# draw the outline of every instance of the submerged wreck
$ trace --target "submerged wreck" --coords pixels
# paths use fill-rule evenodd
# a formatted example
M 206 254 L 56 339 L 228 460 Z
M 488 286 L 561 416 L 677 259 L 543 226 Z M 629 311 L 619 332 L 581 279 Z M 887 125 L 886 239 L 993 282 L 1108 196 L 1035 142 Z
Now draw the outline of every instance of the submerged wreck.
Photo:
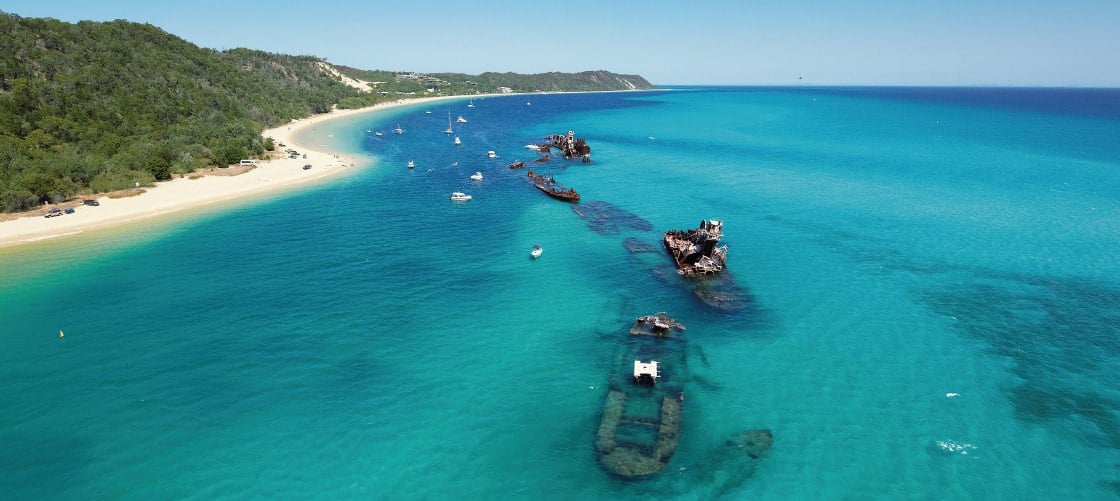
M 653 224 L 637 215 L 604 201 L 593 201 L 576 206 L 571 206 L 573 212 L 582 219 L 586 220 L 589 228 L 601 235 L 616 234 L 620 232 L 621 227 L 627 227 L 642 231 L 652 231 Z
M 566 135 L 560 134 L 549 135 L 547 138 L 549 142 L 538 145 L 538 151 L 542 153 L 547 153 L 553 148 L 560 150 L 564 157 L 568 159 L 580 157 L 584 163 L 590 163 L 591 159 L 590 155 L 591 149 L 583 138 L 576 138 L 573 131 L 569 130 Z
M 534 186 L 546 194 L 556 199 L 574 203 L 578 203 L 580 199 L 580 194 L 573 189 L 565 187 L 556 182 L 552 176 L 547 176 L 538 175 L 530 169 L 527 173 L 527 177 Z
M 699 228 L 687 230 L 669 230 L 664 233 L 664 244 L 682 276 L 699 276 L 719 273 L 724 270 L 727 252 L 727 245 L 720 246 L 719 241 L 722 236 L 722 222 L 715 220 L 701 221 Z
M 655 474 L 665 468 L 677 448 L 681 426 L 684 397 L 683 384 L 686 374 L 686 346 L 680 332 L 684 330 L 684 326 L 664 313 L 638 317 L 629 331 L 625 348 L 615 362 L 609 385 L 610 389 L 604 403 L 595 442 L 599 463 L 608 472 L 621 477 L 634 478 Z

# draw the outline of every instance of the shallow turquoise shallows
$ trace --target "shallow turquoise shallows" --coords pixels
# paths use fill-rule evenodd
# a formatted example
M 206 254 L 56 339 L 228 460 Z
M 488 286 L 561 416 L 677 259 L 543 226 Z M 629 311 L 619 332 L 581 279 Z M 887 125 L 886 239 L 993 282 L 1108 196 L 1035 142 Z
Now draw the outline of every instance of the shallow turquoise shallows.
M 305 132 L 301 142 L 364 155 L 368 163 L 345 177 L 296 192 L 90 236 L 34 244 L 0 254 L 0 497 L 7 499 L 775 499 L 1110 499 L 1120 493 L 1120 91 L 1085 89 L 684 88 L 653 92 L 491 97 L 418 105 L 339 120 Z M 667 468 L 649 479 L 612 478 L 596 461 L 595 436 L 608 382 L 635 316 L 665 311 L 687 326 L 688 369 L 680 444 Z M 704 218 L 724 221 L 729 270 L 746 293 L 742 312 L 718 311 L 697 300 L 663 251 L 631 253 L 623 242 L 658 244 L 664 230 L 695 228 Z M 515 170 L 506 164 L 538 158 L 526 145 L 571 129 L 592 147 L 592 164 L 558 158 Z M 530 168 L 580 192 L 582 208 L 604 201 L 619 210 L 596 222 L 534 189 L 525 176 Z M 726 446 L 727 437 L 759 427 L 773 431 L 773 446 L 758 460 Z M 469 120 L 454 127 L 461 146 L 445 133 L 447 114 Z M 456 190 L 473 196 L 464 203 L 447 199 Z

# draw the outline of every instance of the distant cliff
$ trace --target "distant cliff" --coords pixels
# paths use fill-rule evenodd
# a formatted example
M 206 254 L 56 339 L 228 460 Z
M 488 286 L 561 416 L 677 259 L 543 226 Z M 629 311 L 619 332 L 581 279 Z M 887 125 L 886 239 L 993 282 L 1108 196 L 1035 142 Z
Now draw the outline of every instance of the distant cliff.
M 86 193 L 109 191 L 162 179 L 211 165 L 224 166 L 261 153 L 273 146 L 261 137 L 261 129 L 338 107 L 353 108 L 414 96 L 511 92 L 647 89 L 651 86 L 644 78 L 601 71 L 570 74 L 525 75 L 486 73 L 479 76 L 382 72 L 331 66 L 319 57 L 276 54 L 249 49 L 215 50 L 201 48 L 151 25 L 124 21 L 67 23 L 52 19 L 25 18 L 0 12 L 0 147 L 0 212 L 19 211 Z
M 627 75 L 617 74 L 602 70 L 573 73 L 561 73 L 555 72 L 525 75 L 510 73 L 484 73 L 475 78 L 479 85 L 492 84 L 497 84 L 509 87 L 515 92 L 534 92 L 539 91 L 550 92 L 590 91 L 613 90 L 646 90 L 656 88 L 644 78 L 638 75 Z

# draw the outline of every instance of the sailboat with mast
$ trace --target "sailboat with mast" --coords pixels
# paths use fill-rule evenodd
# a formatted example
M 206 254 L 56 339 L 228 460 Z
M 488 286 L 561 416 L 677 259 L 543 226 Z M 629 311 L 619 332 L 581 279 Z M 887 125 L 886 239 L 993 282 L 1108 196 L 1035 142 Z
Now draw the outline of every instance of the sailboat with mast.
M 454 133 L 451 117 L 451 113 L 449 108 L 448 110 L 448 121 L 449 125 L 448 127 L 444 132 L 444 133 L 449 135 L 453 135 Z

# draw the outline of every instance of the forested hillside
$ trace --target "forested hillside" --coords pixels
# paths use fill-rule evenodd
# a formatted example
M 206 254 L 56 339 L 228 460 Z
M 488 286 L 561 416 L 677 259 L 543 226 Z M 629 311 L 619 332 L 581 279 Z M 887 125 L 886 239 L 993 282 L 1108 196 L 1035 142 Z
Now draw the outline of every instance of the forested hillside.
M 123 21 L 67 23 L 52 19 L 25 18 L 0 12 L 0 212 L 23 211 L 46 202 L 59 202 L 86 193 L 100 193 L 171 178 L 173 173 L 187 173 L 206 166 L 225 166 L 272 148 L 260 135 L 263 128 L 328 110 L 333 106 L 352 108 L 415 95 L 471 94 L 503 85 L 523 90 L 603 90 L 629 87 L 606 72 L 589 72 L 590 77 L 552 82 L 532 77 L 523 87 L 514 76 L 458 78 L 403 79 L 396 73 L 339 68 L 351 75 L 383 77 L 382 82 L 365 93 L 347 85 L 324 68 L 324 61 L 319 57 L 281 55 L 246 49 L 219 51 L 201 48 L 151 25 Z M 593 79 L 601 79 L 608 85 L 587 85 Z
M 378 91 L 391 93 L 422 93 L 430 91 L 454 95 L 485 94 L 502 93 L 603 91 L 620 90 L 645 90 L 656 88 L 642 77 L 637 75 L 622 75 L 600 70 L 575 73 L 564 73 L 554 72 L 538 74 L 499 73 L 489 72 L 476 75 L 453 73 L 409 74 L 412 78 L 402 78 L 400 73 L 372 70 L 360 70 L 343 66 L 338 68 L 350 77 L 377 83 L 373 88 Z
M 150 25 L 122 21 L 66 23 L 55 20 L 0 15 L 0 210 L 23 210 L 47 200 L 58 201 L 83 191 L 101 192 L 170 177 L 172 171 L 187 172 L 204 165 L 224 165 L 263 151 L 260 127 L 328 110 L 331 104 L 357 92 L 320 72 L 317 57 L 285 56 L 241 49 L 221 52 L 200 48 Z

